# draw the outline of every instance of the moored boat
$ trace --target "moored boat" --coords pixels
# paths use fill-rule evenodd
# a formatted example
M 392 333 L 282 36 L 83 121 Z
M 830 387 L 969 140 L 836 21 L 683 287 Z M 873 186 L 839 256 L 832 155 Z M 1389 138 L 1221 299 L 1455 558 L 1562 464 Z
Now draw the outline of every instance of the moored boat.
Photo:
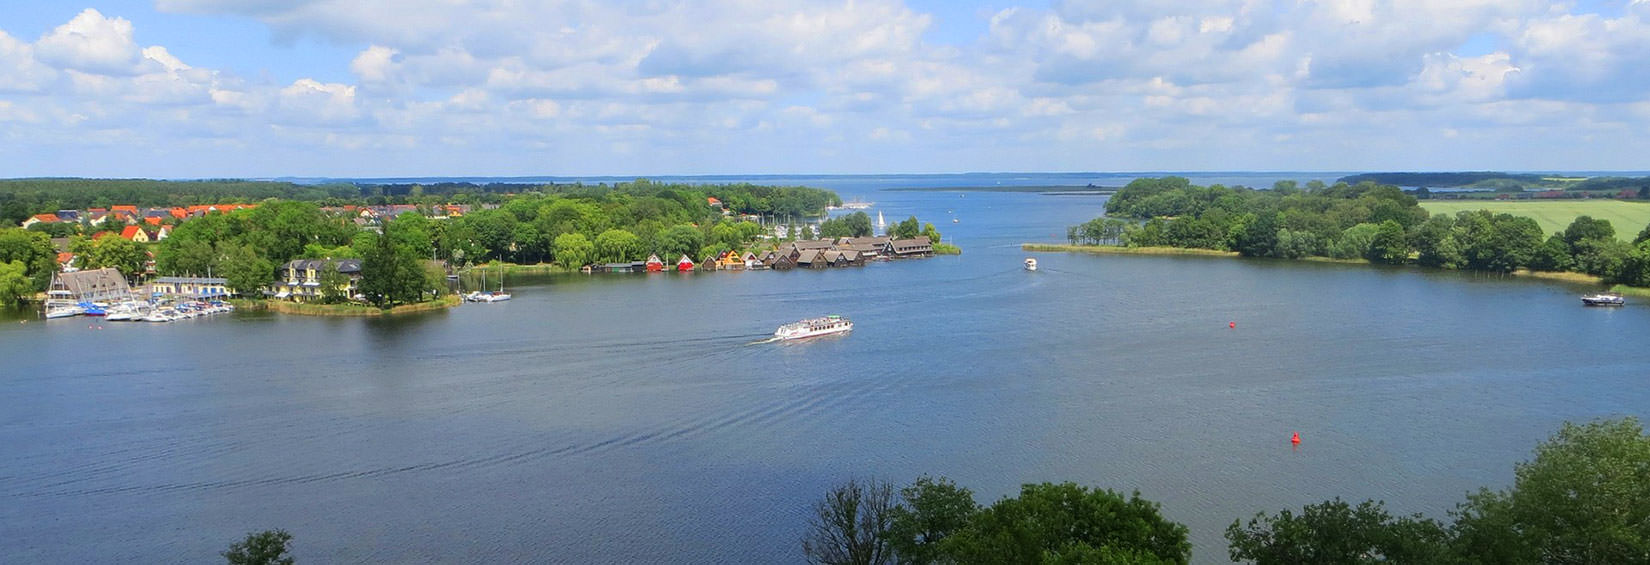
M 1037 259 L 1027 257 L 1024 262 L 1025 270 L 1030 271 L 1037 271 L 1038 267 Z
M 854 324 L 846 318 L 838 315 L 832 315 L 823 317 L 802 320 L 781 326 L 774 333 L 775 338 L 781 340 L 789 340 L 802 339 L 819 336 L 846 333 L 852 330 Z
M 1600 293 L 1591 295 L 1582 296 L 1581 299 L 1584 305 L 1589 306 L 1625 306 L 1625 299 L 1621 296 L 1616 294 Z

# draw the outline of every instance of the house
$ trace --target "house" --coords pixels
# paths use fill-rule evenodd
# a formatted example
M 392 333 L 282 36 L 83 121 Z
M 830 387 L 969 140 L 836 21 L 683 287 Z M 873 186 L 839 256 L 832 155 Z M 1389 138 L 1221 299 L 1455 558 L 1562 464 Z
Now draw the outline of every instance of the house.
M 74 272 L 79 269 L 73 265 L 76 257 L 75 253 L 66 252 L 61 252 L 57 254 L 57 261 L 59 268 L 62 272 Z
M 361 276 L 361 259 L 341 259 L 337 260 L 317 259 L 297 259 L 282 265 L 277 272 L 278 280 L 266 289 L 266 293 L 276 298 L 302 302 L 319 299 L 326 294 L 322 286 L 322 277 L 327 269 L 334 269 L 346 277 L 336 290 L 349 297 L 356 296 Z
M 169 215 L 175 219 L 180 220 L 187 219 L 189 216 L 188 209 L 181 207 L 173 207 L 168 210 Z
M 677 272 L 685 272 L 692 271 L 695 267 L 694 261 L 688 256 L 684 254 L 679 259 L 676 265 Z
M 65 210 L 58 210 L 55 215 L 60 221 L 69 222 L 79 222 L 81 218 L 79 211 L 75 210 L 63 209 Z
M 131 299 L 131 289 L 125 277 L 115 268 L 102 268 L 93 270 L 84 270 L 72 272 L 61 272 L 54 274 L 48 295 L 51 300 L 59 300 L 71 302 L 121 302 Z
M 146 216 L 144 219 L 144 223 L 155 226 L 161 226 L 163 218 L 159 217 L 151 216 Z
M 830 240 L 798 240 L 791 243 L 790 245 L 799 251 L 810 250 L 823 250 L 832 248 L 836 244 Z
M 36 224 L 43 223 L 57 223 L 61 221 L 55 214 L 38 214 L 25 219 L 20 226 L 26 229 Z
M 707 202 L 708 206 L 719 209 L 723 207 L 723 203 L 718 199 L 714 197 L 707 197 Z
M 154 241 L 163 241 L 169 237 L 172 229 L 170 225 L 162 225 L 155 234 Z
M 140 243 L 146 243 L 152 240 L 147 232 L 137 225 L 127 225 L 120 234 L 121 238 Z
M 755 253 L 746 251 L 741 258 L 745 269 L 749 270 L 766 268 L 759 257 Z
M 150 284 L 150 293 L 176 297 L 183 297 L 195 299 L 227 298 L 230 294 L 226 286 L 228 280 L 224 278 L 202 277 L 159 277 Z
M 823 259 L 832 267 L 858 266 L 863 264 L 858 252 L 853 250 L 832 249 L 823 252 Z
M 896 240 L 892 241 L 890 245 L 894 256 L 899 257 L 915 257 L 932 255 L 933 251 L 932 246 L 932 241 L 926 237 L 919 237 L 915 238 Z
M 655 254 L 649 256 L 645 263 L 645 272 L 662 272 L 664 266 L 659 257 Z

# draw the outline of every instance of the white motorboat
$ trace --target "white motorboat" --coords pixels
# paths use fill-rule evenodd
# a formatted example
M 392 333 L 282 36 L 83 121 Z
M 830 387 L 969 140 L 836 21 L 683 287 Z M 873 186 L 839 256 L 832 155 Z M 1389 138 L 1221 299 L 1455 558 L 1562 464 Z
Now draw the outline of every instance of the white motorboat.
M 823 317 L 808 319 L 780 326 L 774 334 L 775 338 L 781 340 L 795 340 L 827 335 L 846 333 L 852 330 L 854 324 L 845 317 L 833 315 Z
M 1621 296 L 1616 294 L 1600 293 L 1591 295 L 1582 296 L 1581 299 L 1584 305 L 1589 306 L 1625 306 L 1625 299 Z
M 1038 271 L 1038 264 L 1036 258 L 1026 258 L 1024 261 L 1024 266 L 1025 270 L 1030 271 Z

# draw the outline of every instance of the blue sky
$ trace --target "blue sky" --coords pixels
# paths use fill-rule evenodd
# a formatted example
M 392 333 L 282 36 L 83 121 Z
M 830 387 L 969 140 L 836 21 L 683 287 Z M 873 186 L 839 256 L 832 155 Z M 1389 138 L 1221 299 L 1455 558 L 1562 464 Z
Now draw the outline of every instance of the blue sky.
M 1084 0 L 959 2 L 936 0 L 539 0 L 132 0 L 70 4 L 0 1 L 0 177 L 39 176 L 255 177 L 286 176 L 536 175 L 1215 170 L 1643 170 L 1650 145 L 1650 0 L 1289 0 Z

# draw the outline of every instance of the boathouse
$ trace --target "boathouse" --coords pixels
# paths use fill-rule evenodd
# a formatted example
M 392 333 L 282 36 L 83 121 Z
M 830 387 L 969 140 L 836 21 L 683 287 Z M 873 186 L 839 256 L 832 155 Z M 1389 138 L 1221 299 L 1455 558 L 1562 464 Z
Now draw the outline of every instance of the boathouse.
M 131 289 L 123 275 L 113 267 L 99 269 L 55 273 L 48 294 L 53 300 L 65 300 L 75 302 L 121 302 L 131 299 Z
M 932 241 L 926 237 L 917 237 L 917 238 L 894 240 L 891 244 L 892 252 L 897 257 L 919 257 L 933 255 Z

